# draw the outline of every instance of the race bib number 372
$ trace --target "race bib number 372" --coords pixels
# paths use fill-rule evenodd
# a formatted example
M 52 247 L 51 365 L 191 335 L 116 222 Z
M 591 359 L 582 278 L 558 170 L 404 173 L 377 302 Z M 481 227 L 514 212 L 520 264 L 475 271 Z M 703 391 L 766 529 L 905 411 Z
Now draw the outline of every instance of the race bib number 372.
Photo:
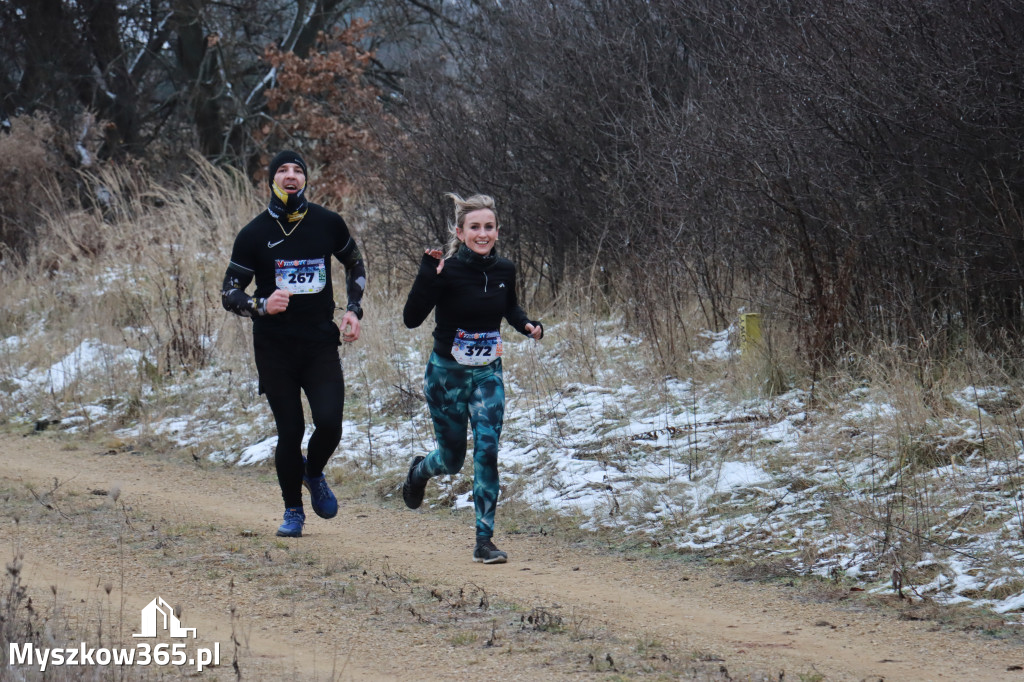
M 276 286 L 293 294 L 310 294 L 319 292 L 325 287 L 327 280 L 326 264 L 324 258 L 296 260 L 275 260 Z
M 459 364 L 467 366 L 483 366 L 491 363 L 502 356 L 502 341 L 499 331 L 473 333 L 460 330 L 456 333 L 451 351 L 454 358 Z

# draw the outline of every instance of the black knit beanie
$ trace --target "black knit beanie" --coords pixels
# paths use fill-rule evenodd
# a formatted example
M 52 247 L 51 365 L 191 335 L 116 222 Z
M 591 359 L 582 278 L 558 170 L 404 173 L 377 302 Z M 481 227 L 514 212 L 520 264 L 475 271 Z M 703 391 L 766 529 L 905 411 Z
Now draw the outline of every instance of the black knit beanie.
M 296 152 L 291 150 L 284 150 L 277 154 L 271 161 L 268 167 L 269 173 L 268 180 L 268 184 L 272 186 L 276 172 L 283 164 L 292 163 L 299 165 L 302 169 L 308 180 L 308 170 L 305 162 L 301 156 Z

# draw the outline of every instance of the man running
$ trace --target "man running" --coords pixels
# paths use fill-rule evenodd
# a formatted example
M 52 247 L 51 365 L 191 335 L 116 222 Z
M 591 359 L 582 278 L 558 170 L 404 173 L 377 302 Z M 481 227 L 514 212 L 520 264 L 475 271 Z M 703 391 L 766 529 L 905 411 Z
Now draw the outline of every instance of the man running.
M 301 538 L 305 518 L 301 487 L 307 487 L 313 511 L 325 520 L 336 516 L 339 505 L 322 472 L 342 437 L 344 381 L 338 348 L 341 340 L 352 343 L 360 337 L 361 303 L 366 281 L 362 256 L 341 215 L 306 200 L 307 165 L 298 153 L 288 150 L 279 153 L 269 164 L 270 201 L 268 207 L 244 227 L 236 237 L 222 288 L 222 305 L 230 312 L 252 318 L 254 355 L 259 378 L 259 391 L 267 396 L 279 432 L 274 461 L 284 503 L 284 519 L 276 535 Z M 331 274 L 331 256 L 343 263 L 346 273 L 347 305 L 340 327 L 333 321 L 335 305 Z M 301 395 L 304 391 L 315 425 L 304 458 L 301 449 L 305 428 Z M 256 287 L 252 297 L 244 291 L 255 278 Z

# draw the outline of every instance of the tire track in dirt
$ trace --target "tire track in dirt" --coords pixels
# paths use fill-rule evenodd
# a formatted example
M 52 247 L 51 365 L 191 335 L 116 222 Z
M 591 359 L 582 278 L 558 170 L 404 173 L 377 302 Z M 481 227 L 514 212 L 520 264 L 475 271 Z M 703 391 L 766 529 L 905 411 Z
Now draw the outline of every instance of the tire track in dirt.
M 270 539 L 279 521 L 280 500 L 276 484 L 252 473 L 140 454 L 107 454 L 84 440 L 71 450 L 67 442 L 44 436 L 25 437 L 0 435 L 0 479 L 8 489 L 49 489 L 55 476 L 78 504 L 94 491 L 120 487 L 122 505 L 154 528 L 185 528 L 180 545 L 137 556 L 122 556 L 110 531 L 70 532 L 60 514 L 36 504 L 35 522 L 5 523 L 0 538 L 24 551 L 27 581 L 120 604 L 123 577 L 125 602 L 144 605 L 158 593 L 184 604 L 183 621 L 212 641 L 229 642 L 233 629 L 245 641 L 242 668 L 259 679 L 332 679 L 365 680 L 412 679 L 569 679 L 587 673 L 613 671 L 590 658 L 613 645 L 639 652 L 642 642 L 670 644 L 673 652 L 703 653 L 707 661 L 688 664 L 695 678 L 710 679 L 723 663 L 733 676 L 787 673 L 787 680 L 816 670 L 830 680 L 1024 680 L 1024 673 L 1007 671 L 1008 665 L 1024 663 L 1024 656 L 998 641 L 939 631 L 925 621 L 902 621 L 873 612 L 798 601 L 784 587 L 735 581 L 704 567 L 608 555 L 568 546 L 555 538 L 527 535 L 500 537 L 500 546 L 511 554 L 508 565 L 485 566 L 471 562 L 472 531 L 464 522 L 380 505 L 371 497 L 343 500 L 338 518 L 326 522 L 311 515 L 303 539 Z M 526 646 L 465 644 L 443 624 L 424 617 L 427 600 L 415 598 L 415 590 L 436 592 L 442 602 L 468 589 L 493 603 L 515 604 L 535 614 L 557 613 L 565 624 L 592 632 L 577 645 L 553 647 L 554 638 L 533 637 Z M 319 566 L 337 564 L 363 596 L 350 613 L 294 594 L 288 576 L 309 585 L 314 576 L 294 560 L 305 553 Z M 272 585 L 265 577 L 247 581 L 222 548 L 244 545 L 251 533 L 257 536 L 264 566 L 285 566 Z M 473 619 L 484 640 L 489 622 L 509 617 L 474 616 L 464 609 L 457 617 Z M 131 606 L 124 628 L 137 626 L 137 606 Z M 115 586 L 109 599 L 102 588 L 105 581 Z M 678 665 L 672 673 L 688 680 Z

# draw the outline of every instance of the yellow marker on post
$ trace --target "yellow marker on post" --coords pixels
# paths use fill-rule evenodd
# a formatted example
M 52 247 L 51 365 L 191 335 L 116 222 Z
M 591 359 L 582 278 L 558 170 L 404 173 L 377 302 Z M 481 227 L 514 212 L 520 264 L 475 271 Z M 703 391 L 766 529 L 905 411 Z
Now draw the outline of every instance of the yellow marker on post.
M 740 345 L 741 353 L 744 354 L 760 345 L 762 338 L 761 315 L 757 313 L 746 313 L 740 315 Z

